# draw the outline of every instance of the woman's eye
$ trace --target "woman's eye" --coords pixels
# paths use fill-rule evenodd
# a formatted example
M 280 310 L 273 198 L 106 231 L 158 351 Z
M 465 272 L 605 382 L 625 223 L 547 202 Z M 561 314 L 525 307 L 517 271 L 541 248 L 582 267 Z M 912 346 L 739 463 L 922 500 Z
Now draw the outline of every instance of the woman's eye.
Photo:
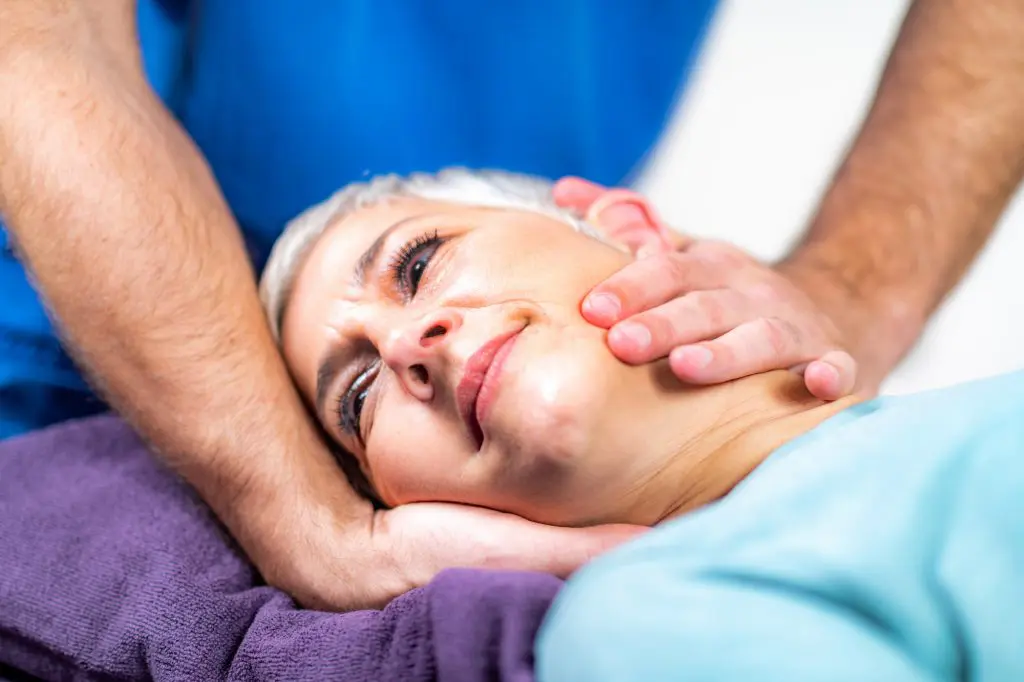
M 361 419 L 364 406 L 376 375 L 375 367 L 370 367 L 359 375 L 349 388 L 343 392 L 339 399 L 338 412 L 339 425 L 343 431 L 351 435 L 361 438 Z
M 426 252 L 424 252 L 417 256 L 409 266 L 408 271 L 408 280 L 411 293 L 414 294 L 418 291 L 419 284 L 433 254 L 436 249 Z
M 354 421 L 357 425 L 360 423 L 362 411 L 368 391 L 367 390 L 363 390 L 355 396 L 353 403 L 353 413 Z
M 416 295 L 423 277 L 433 257 L 443 242 L 435 232 L 428 235 L 424 235 L 405 245 L 396 255 L 389 266 L 389 270 L 395 284 L 404 297 L 410 299 Z

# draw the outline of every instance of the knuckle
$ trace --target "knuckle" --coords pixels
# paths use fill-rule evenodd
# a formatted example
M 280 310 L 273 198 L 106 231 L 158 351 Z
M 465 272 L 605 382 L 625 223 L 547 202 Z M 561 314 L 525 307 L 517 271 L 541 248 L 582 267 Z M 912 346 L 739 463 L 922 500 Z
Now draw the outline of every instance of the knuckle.
M 678 254 L 670 252 L 664 252 L 640 261 L 646 264 L 648 282 L 662 281 L 677 285 L 686 279 L 687 269 L 684 259 Z
M 628 315 L 642 310 L 645 306 L 650 294 L 649 275 L 640 270 L 627 269 L 617 273 L 600 285 L 600 293 L 611 294 L 619 300 L 621 306 L 620 315 Z
M 681 260 L 676 254 L 668 252 L 662 252 L 647 259 L 651 267 L 657 270 L 675 274 L 681 273 Z
M 797 336 L 796 328 L 787 321 L 774 317 L 759 319 L 759 331 L 770 349 L 776 355 L 785 355 L 795 343 Z
M 725 322 L 729 314 L 728 306 L 725 300 L 716 292 L 696 292 L 691 295 L 697 308 L 709 326 L 713 328 L 720 328 Z
M 691 269 L 685 259 L 676 254 L 667 254 L 667 258 L 670 264 L 669 267 L 672 274 L 673 281 L 678 284 L 685 282 L 691 276 Z
M 594 293 L 602 293 L 611 294 L 619 298 L 623 305 L 627 305 L 637 291 L 643 291 L 643 282 L 649 277 L 644 271 L 637 267 L 638 263 L 634 262 L 627 265 L 620 271 L 614 273 L 594 289 Z

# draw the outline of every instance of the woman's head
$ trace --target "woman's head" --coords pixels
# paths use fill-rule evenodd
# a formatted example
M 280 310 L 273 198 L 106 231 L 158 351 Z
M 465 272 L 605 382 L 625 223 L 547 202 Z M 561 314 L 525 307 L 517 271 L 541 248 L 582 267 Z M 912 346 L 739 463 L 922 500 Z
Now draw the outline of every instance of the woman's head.
M 274 250 L 260 289 L 297 386 L 327 433 L 355 458 L 379 497 L 389 505 L 420 501 L 448 501 L 492 507 L 550 523 L 577 524 L 601 521 L 632 504 L 639 485 L 663 463 L 640 454 L 670 448 L 662 423 L 665 397 L 684 393 L 660 365 L 633 368 L 617 361 L 607 348 L 603 331 L 584 322 L 578 309 L 588 290 L 631 260 L 627 251 L 600 239 L 551 204 L 548 184 L 520 176 L 456 171 L 406 180 L 390 177 L 348 189 L 296 220 Z M 680 440 L 693 431 L 676 424 L 674 430 Z

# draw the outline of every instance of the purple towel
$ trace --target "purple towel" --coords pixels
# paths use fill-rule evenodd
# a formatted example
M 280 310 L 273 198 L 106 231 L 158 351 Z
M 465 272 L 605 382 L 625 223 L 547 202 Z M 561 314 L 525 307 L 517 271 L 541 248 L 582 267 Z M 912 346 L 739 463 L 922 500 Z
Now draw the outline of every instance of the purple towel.
M 156 462 L 127 426 L 111 416 L 71 423 L 0 443 L 0 662 L 44 679 L 107 680 L 452 680 L 532 680 L 532 643 L 537 627 L 561 582 L 542 574 L 454 570 L 443 573 L 428 586 L 395 600 L 385 610 L 335 614 L 299 609 L 285 594 L 256 584 L 254 570 L 230 545 L 208 511 L 185 485 Z

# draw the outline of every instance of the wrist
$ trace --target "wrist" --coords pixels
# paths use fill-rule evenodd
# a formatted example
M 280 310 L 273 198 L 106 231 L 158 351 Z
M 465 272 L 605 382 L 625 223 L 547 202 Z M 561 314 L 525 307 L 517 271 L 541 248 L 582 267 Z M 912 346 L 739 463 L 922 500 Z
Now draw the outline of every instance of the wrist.
M 387 599 L 371 592 L 383 583 L 390 563 L 385 548 L 373 537 L 374 511 L 370 503 L 354 493 L 347 480 L 332 460 L 325 467 L 318 456 L 330 457 L 320 444 L 321 451 L 307 450 L 287 459 L 286 470 L 275 473 L 267 467 L 235 484 L 238 495 L 220 498 L 217 513 L 267 583 L 284 591 L 305 607 L 327 610 L 345 610 L 378 605 Z
M 290 561 L 301 554 L 323 551 L 328 536 L 334 545 L 343 535 L 342 529 L 363 527 L 367 534 L 373 511 L 371 503 L 354 492 L 334 457 L 316 431 L 307 421 L 286 419 L 284 405 L 280 405 L 278 419 L 264 420 L 262 424 L 238 420 L 218 428 L 204 428 L 206 437 L 192 438 L 187 442 L 177 441 L 174 448 L 189 456 L 164 453 L 171 464 L 197 491 L 261 570 L 270 573 L 278 558 Z
M 232 530 L 240 535 L 253 536 L 255 542 L 283 526 L 285 534 L 302 535 L 305 523 L 340 525 L 359 519 L 367 523 L 373 508 L 370 502 L 356 494 L 329 450 L 315 432 L 309 434 L 292 432 L 290 437 L 274 437 L 264 432 L 261 437 L 232 439 L 227 443 L 219 443 L 189 479 L 210 505 Z
M 873 392 L 917 341 L 928 319 L 928 305 L 912 290 L 877 281 L 869 271 L 859 273 L 841 259 L 835 260 L 806 246 L 796 251 L 775 267 L 807 295 L 836 327 L 845 348 L 858 362 L 858 384 Z

